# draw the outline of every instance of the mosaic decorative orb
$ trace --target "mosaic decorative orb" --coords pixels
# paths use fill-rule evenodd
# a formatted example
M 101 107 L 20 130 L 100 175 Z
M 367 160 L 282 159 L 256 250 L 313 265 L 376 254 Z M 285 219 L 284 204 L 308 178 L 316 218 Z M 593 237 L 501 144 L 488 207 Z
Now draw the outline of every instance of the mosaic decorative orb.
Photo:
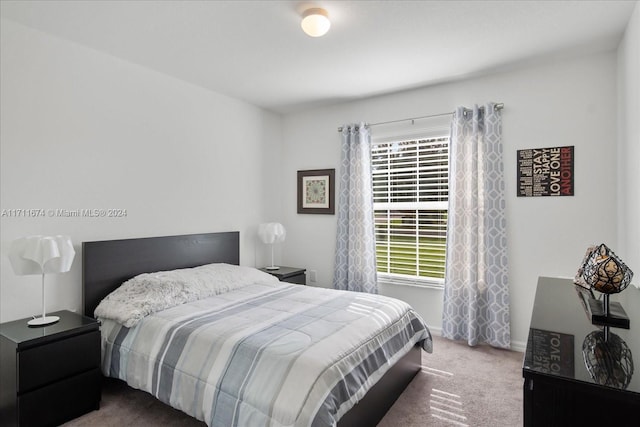
M 599 246 L 591 248 L 587 254 L 582 269 L 582 278 L 588 286 L 600 292 L 607 294 L 617 293 L 623 290 L 630 284 L 633 274 L 630 268 L 611 250 L 604 244 L 600 244 Z

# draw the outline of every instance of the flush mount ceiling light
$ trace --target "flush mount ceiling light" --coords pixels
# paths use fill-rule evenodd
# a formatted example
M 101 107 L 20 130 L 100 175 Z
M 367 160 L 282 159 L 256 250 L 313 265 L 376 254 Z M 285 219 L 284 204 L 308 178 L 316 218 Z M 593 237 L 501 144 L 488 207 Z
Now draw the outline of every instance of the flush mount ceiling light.
M 306 10 L 303 14 L 303 18 L 301 24 L 303 31 L 308 35 L 312 37 L 320 37 L 327 33 L 331 25 L 327 11 L 321 8 L 313 8 Z

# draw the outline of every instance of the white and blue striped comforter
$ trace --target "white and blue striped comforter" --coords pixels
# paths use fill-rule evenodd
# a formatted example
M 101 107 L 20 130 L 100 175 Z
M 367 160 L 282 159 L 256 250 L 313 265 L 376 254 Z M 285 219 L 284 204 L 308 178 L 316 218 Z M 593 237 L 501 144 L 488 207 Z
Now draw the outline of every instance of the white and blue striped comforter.
M 212 426 L 333 426 L 393 364 L 419 342 L 427 352 L 431 350 L 431 336 L 420 317 L 404 302 L 382 296 L 279 283 L 274 285 L 252 284 L 214 296 L 180 305 L 147 316 L 134 327 L 127 328 L 112 320 L 102 319 L 103 371 L 105 375 L 125 380 L 130 386 L 147 391 L 164 402 Z

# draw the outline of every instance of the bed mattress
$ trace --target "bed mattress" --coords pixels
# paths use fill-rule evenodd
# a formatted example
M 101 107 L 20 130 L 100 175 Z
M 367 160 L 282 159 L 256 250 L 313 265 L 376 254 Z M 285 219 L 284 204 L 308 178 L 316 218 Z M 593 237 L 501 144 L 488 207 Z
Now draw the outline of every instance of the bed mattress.
M 216 295 L 194 300 L 148 314 L 131 327 L 109 318 L 102 317 L 102 368 L 105 375 L 126 381 L 131 386 L 148 392 L 162 401 L 212 426 L 334 426 L 345 412 L 355 405 L 388 369 L 418 343 L 429 352 L 431 348 L 431 336 L 425 324 L 410 306 L 396 299 L 375 295 L 310 287 L 280 282 L 268 281 L 233 287 Z

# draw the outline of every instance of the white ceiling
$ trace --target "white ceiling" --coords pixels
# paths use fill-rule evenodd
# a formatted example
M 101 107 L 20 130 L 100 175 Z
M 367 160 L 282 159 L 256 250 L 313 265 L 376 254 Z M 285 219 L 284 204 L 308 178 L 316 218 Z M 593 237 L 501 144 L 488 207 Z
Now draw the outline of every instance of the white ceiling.
M 635 5 L 636 1 L 167 1 L 2 1 L 0 13 L 2 17 L 135 63 L 205 88 L 281 113 L 428 85 L 512 67 L 545 57 L 582 54 L 616 48 Z M 323 38 L 310 38 L 302 32 L 299 24 L 302 11 L 311 6 L 326 7 L 332 21 L 332 29 Z

